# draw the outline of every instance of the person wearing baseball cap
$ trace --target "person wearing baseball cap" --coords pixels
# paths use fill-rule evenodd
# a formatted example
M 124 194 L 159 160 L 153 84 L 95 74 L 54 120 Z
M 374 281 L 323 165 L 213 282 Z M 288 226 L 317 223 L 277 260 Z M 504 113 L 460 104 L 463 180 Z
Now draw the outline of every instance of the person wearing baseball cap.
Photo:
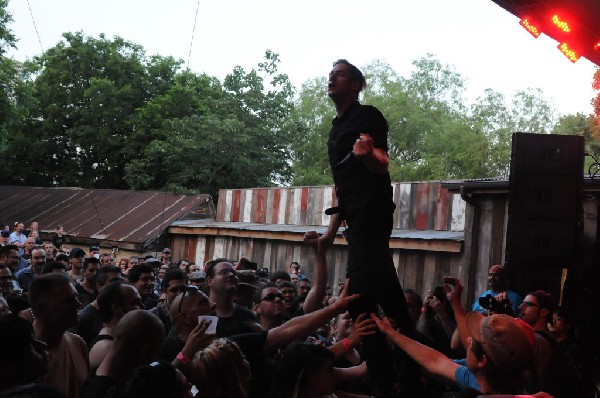
M 497 314 L 486 317 L 482 313 L 474 312 L 467 315 L 466 322 L 469 334 L 466 361 L 453 361 L 438 351 L 421 344 L 403 335 L 395 330 L 387 318 L 381 319 L 374 314 L 370 314 L 377 326 L 389 339 L 429 372 L 454 382 L 470 396 L 496 394 L 523 394 L 527 370 L 532 365 L 535 335 L 531 327 L 519 319 L 501 314 Z

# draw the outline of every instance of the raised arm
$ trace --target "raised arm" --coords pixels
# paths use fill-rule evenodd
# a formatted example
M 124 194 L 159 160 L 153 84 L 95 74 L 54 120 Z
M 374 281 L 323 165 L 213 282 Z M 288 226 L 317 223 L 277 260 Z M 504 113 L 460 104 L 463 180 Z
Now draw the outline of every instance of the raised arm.
M 460 366 L 441 353 L 417 342 L 395 331 L 387 318 L 381 319 L 374 314 L 371 314 L 371 318 L 374 319 L 379 329 L 396 345 L 406 352 L 412 358 L 429 372 L 440 376 L 450 381 L 455 381 L 455 371 Z
M 358 345 L 362 340 L 363 336 L 375 334 L 377 327 L 374 321 L 370 317 L 368 313 L 362 313 L 357 318 L 353 325 L 351 334 L 346 338 L 330 346 L 329 350 L 333 352 L 336 358 L 338 358 L 345 354 L 349 353 L 351 350 L 354 351 L 354 347 Z
M 304 243 L 314 248 L 315 254 L 315 262 L 313 276 L 311 283 L 311 288 L 304 302 L 303 309 L 305 314 L 307 314 L 315 311 L 322 307 L 323 300 L 326 294 L 327 276 L 326 250 L 320 251 L 318 249 L 319 234 L 315 231 L 308 231 L 304 237 Z
M 380 148 L 374 148 L 372 137 L 368 134 L 360 134 L 360 138 L 356 140 L 353 149 L 354 156 L 368 168 L 372 173 L 381 174 L 388 172 L 389 159 L 386 151 Z
M 459 336 L 462 346 L 466 349 L 469 345 L 468 340 L 469 334 L 466 322 L 466 316 L 467 314 L 461 302 L 461 297 L 463 286 L 458 278 L 448 276 L 443 278 L 445 288 L 447 293 L 447 297 L 453 309 Z
M 351 302 L 358 298 L 358 293 L 348 297 L 348 288 L 349 280 L 347 282 L 344 290 L 335 303 L 312 313 L 293 318 L 282 325 L 268 331 L 266 343 L 263 351 L 268 352 L 275 348 L 288 344 L 311 333 L 330 320 L 335 316 L 346 311 Z
M 330 220 L 326 231 L 323 235 L 318 238 L 317 245 L 317 252 L 325 252 L 328 247 L 332 245 L 334 241 L 340 226 L 341 226 L 342 221 L 339 216 L 339 212 L 330 216 Z

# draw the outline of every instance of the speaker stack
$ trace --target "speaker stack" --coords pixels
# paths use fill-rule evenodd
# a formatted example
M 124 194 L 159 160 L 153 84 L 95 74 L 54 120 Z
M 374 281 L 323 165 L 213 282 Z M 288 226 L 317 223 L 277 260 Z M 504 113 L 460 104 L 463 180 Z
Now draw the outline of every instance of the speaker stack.
M 506 246 L 506 265 L 511 282 L 511 289 L 524 293 L 540 289 L 550 292 L 558 299 L 560 295 L 562 271 L 576 265 L 581 257 L 584 144 L 584 137 L 560 135 L 513 133 L 509 186 L 508 220 Z

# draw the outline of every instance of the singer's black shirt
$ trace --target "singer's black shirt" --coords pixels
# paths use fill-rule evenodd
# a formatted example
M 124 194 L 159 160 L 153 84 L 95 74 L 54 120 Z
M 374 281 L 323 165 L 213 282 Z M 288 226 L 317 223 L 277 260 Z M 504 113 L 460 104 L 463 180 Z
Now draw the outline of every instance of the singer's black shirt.
M 328 142 L 328 153 L 342 218 L 350 218 L 359 212 L 375 210 L 387 212 L 394 209 L 391 183 L 389 173 L 375 174 L 369 171 L 367 167 L 354 157 L 347 157 L 352 151 L 354 144 L 361 134 L 368 134 L 373 138 L 374 147 L 388 151 L 387 137 L 388 133 L 388 122 L 377 108 L 357 102 L 352 105 L 340 116 L 333 119 Z

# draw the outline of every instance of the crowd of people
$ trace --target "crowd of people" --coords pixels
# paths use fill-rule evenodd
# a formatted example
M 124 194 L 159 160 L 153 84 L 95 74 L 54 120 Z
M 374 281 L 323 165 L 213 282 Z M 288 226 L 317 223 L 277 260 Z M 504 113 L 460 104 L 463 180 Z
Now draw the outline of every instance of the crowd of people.
M 421 366 L 422 397 L 476 396 L 483 391 L 496 394 L 533 394 L 560 397 L 589 397 L 595 393 L 587 360 L 573 337 L 573 318 L 547 291 L 533 291 L 522 298 L 508 289 L 505 269 L 497 264 L 489 270 L 489 288 L 467 313 L 461 302 L 462 284 L 457 278 L 447 277 L 422 297 L 414 290 L 404 289 L 404 295 L 416 335 L 409 337 L 382 313 L 363 313 L 353 321 L 347 309 L 358 296 L 348 294 L 351 279 L 332 288 L 327 278 L 326 251 L 317 250 L 316 232 L 306 233 L 305 242 L 315 248 L 312 271 L 304 273 L 297 261 L 272 273 L 244 257 L 236 261 L 218 258 L 200 266 L 184 259 L 175 262 L 168 247 L 158 256 L 121 258 L 117 263 L 112 253 L 100 253 L 100 247 L 92 245 L 87 252 L 50 241 L 32 241 L 20 225 L 0 245 L 0 331 L 6 349 L 0 360 L 0 395 L 43 397 L 285 397 L 373 397 L 373 384 L 364 359 L 362 340 L 379 329 L 396 349 L 400 350 Z M 398 376 L 399 391 L 404 380 Z

